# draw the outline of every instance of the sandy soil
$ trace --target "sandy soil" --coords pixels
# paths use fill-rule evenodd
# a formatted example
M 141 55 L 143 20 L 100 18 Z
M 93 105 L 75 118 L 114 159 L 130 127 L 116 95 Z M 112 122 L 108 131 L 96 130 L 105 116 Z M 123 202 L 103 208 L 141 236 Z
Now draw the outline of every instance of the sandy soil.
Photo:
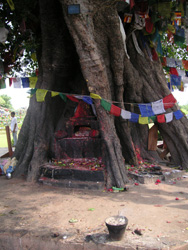
M 23 180 L 13 179 L 7 180 L 5 176 L 0 176 L 0 233 L 20 230 L 24 230 L 26 234 L 33 234 L 41 237 L 45 235 L 50 238 L 58 238 L 64 242 L 84 242 L 86 235 L 92 235 L 91 240 L 108 244 L 123 246 L 127 243 L 135 249 L 176 249 L 177 246 L 185 245 L 188 241 L 188 178 L 177 179 L 170 182 L 163 182 L 157 185 L 154 183 L 135 186 L 133 183 L 128 185 L 129 191 L 118 193 L 112 193 L 100 191 L 77 190 L 60 188 L 28 183 Z M 108 232 L 105 223 L 105 219 L 113 215 L 119 214 L 128 217 L 128 224 L 124 238 L 118 242 L 110 242 L 108 239 Z M 138 235 L 133 232 L 138 228 L 143 235 Z M 135 248 L 138 246 L 142 248 Z

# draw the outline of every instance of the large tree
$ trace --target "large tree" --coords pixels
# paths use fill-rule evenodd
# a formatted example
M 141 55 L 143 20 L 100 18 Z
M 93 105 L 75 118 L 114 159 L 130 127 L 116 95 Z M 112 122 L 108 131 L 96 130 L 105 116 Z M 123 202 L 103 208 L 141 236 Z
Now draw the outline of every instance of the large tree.
M 123 109 L 138 113 L 138 107 L 126 104 L 147 103 L 159 100 L 170 94 L 163 71 L 160 60 L 151 60 L 146 49 L 141 41 L 141 33 L 144 27 L 136 25 L 133 18 L 132 23 L 124 26 L 127 39 L 123 36 L 121 18 L 123 13 L 130 10 L 130 6 L 123 1 L 109 0 L 84 0 L 76 1 L 80 6 L 80 14 L 70 15 L 67 10 L 68 5 L 75 4 L 74 0 L 39 0 L 27 6 L 27 12 L 24 17 L 26 21 L 26 26 L 29 25 L 35 39 L 39 69 L 39 74 L 36 88 L 51 90 L 63 93 L 86 94 L 95 93 L 110 102 L 114 101 L 116 105 Z M 54 135 L 65 118 L 73 116 L 76 103 L 69 100 L 65 103 L 59 96 L 52 99 L 49 92 L 44 102 L 37 102 L 35 93 L 31 99 L 24 123 L 20 132 L 14 156 L 19 160 L 15 172 L 16 177 L 26 173 L 28 181 L 37 181 L 40 165 L 49 160 L 53 153 Z M 106 112 L 100 104 L 100 100 L 94 100 L 100 133 L 105 145 L 106 151 L 104 158 L 108 176 L 108 186 L 115 185 L 122 188 L 128 180 L 124 161 L 130 164 L 138 165 L 138 152 L 143 159 L 159 160 L 157 152 L 147 150 L 148 134 L 148 126 L 129 122 L 120 117 L 116 117 Z M 169 123 L 159 123 L 158 128 L 170 151 L 174 163 L 180 165 L 185 169 L 188 165 L 188 120 L 184 117 L 179 120 L 174 120 Z M 27 1 L 14 1 L 15 8 L 14 12 L 18 15 L 19 10 L 21 14 Z M 176 111 L 179 105 L 175 104 L 173 108 L 166 111 Z M 134 41 L 138 40 L 138 47 Z

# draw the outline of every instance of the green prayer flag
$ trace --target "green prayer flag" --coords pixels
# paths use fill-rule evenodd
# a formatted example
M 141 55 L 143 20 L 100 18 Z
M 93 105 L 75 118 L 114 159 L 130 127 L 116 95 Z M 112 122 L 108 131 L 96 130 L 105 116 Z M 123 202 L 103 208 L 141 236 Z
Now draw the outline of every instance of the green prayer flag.
M 101 105 L 106 111 L 110 111 L 111 109 L 111 103 L 110 103 L 103 99 L 101 99 Z
M 67 99 L 66 95 L 65 95 L 61 93 L 59 93 L 60 96 L 66 103 Z
M 156 116 L 150 116 L 149 118 L 148 116 L 148 121 L 149 123 L 153 123 L 156 122 Z

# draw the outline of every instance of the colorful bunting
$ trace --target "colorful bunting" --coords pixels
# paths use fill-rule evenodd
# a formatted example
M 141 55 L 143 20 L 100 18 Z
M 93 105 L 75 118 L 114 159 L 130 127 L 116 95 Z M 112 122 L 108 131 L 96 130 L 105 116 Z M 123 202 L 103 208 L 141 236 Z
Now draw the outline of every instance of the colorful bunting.
M 37 81 L 37 77 L 29 77 L 29 84 L 30 88 L 35 88 Z
M 131 112 L 127 111 L 122 109 L 121 112 L 121 117 L 124 119 L 131 119 Z
M 131 113 L 131 117 L 130 121 L 136 123 L 137 123 L 139 118 L 139 114 L 133 113 Z
M 99 95 L 92 93 L 90 93 L 90 97 L 94 99 L 102 99 Z
M 121 113 L 121 108 L 119 108 L 119 107 L 112 104 L 111 106 L 110 113 L 111 114 L 115 116 L 118 116 L 119 117 Z
M 151 104 L 138 104 L 138 106 L 139 106 L 142 117 L 147 117 L 155 115 L 154 114 L 154 112 L 153 112 Z
M 106 111 L 110 111 L 111 109 L 111 103 L 110 103 L 103 99 L 101 99 L 101 105 Z
M 165 123 L 165 115 L 163 114 L 161 115 L 157 115 L 157 122 L 160 123 Z
M 66 95 L 68 99 L 69 99 L 74 102 L 79 102 L 79 100 L 73 96 L 69 95 Z
M 171 112 L 166 114 L 165 115 L 166 123 L 168 123 L 172 121 L 173 119 L 173 112 Z
M 148 124 L 149 120 L 148 122 L 148 117 L 142 117 L 140 114 L 139 116 L 139 124 Z
M 174 105 L 177 101 L 176 100 L 172 94 L 169 95 L 163 98 L 163 100 L 164 108 L 167 109 L 173 107 Z
M 59 93 L 60 96 L 66 103 L 67 99 L 67 98 L 65 94 Z
M 93 103 L 93 101 L 91 97 L 84 96 L 82 100 L 88 104 L 92 105 Z
M 152 109 L 154 114 L 160 114 L 165 113 L 164 104 L 163 105 L 163 100 L 162 99 L 154 102 L 152 102 Z
M 29 88 L 29 78 L 27 77 L 23 78 L 21 78 L 23 88 Z
M 59 92 L 51 91 L 51 96 L 54 97 L 59 95 Z
M 182 110 L 178 110 L 174 112 L 174 115 L 177 120 L 181 119 L 184 115 L 183 114 L 181 111 Z
M 47 95 L 48 90 L 42 89 L 37 89 L 36 94 L 37 103 L 38 102 L 43 102 L 45 99 L 46 93 Z
M 21 85 L 22 81 L 21 83 L 21 78 L 13 78 L 13 87 L 16 88 L 21 88 Z

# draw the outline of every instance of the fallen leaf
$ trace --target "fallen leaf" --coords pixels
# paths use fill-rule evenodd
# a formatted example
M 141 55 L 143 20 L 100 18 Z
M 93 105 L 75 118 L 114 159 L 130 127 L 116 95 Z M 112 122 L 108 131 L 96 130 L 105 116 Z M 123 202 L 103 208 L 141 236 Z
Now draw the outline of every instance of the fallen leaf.
M 96 209 L 92 208 L 89 208 L 88 211 L 94 211 Z
M 78 220 L 73 218 L 69 220 L 69 223 L 74 223 L 78 222 Z

